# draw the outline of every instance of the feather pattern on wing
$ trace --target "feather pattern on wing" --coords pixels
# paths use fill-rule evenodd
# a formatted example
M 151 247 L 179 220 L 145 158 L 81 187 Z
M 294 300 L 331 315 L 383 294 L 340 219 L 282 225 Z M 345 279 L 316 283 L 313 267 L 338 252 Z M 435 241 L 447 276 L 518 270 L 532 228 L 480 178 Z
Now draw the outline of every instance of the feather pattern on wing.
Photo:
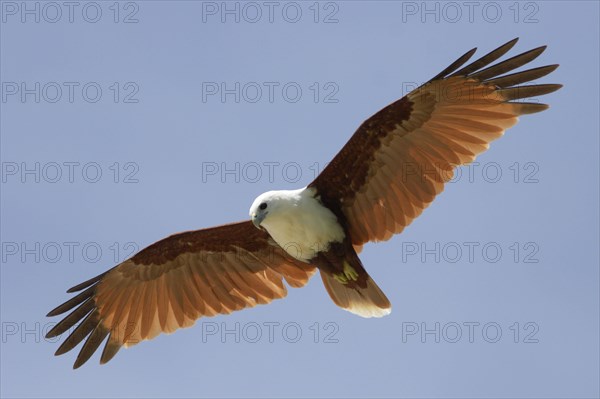
M 503 75 L 532 61 L 544 51 L 545 46 L 531 50 L 490 66 L 513 47 L 518 39 L 514 39 L 456 72 L 474 54 L 475 49 L 466 53 L 430 81 L 379 111 L 362 124 L 347 143 L 309 187 L 315 187 L 321 200 L 327 207 L 337 211 L 336 215 L 349 232 L 353 245 L 359 247 L 367 242 L 387 240 L 393 235 L 399 233 L 427 207 L 444 188 L 444 184 L 453 178 L 455 167 L 473 162 L 477 155 L 488 149 L 490 142 L 502 136 L 505 130 L 517 122 L 518 116 L 545 110 L 549 106 L 535 102 L 516 102 L 512 100 L 544 95 L 559 89 L 561 84 L 518 85 L 544 76 L 557 69 L 556 64 Z
M 199 317 L 229 313 L 285 297 L 287 293 L 283 280 L 293 287 L 304 286 L 317 269 L 288 256 L 264 231 L 256 229 L 251 222 L 242 222 L 208 229 L 177 234 L 157 242 L 105 273 L 72 288 L 68 292 L 84 291 L 50 312 L 48 316 L 55 316 L 76 308 L 46 334 L 48 338 L 57 336 L 76 326 L 57 351 L 57 355 L 65 353 L 85 341 L 73 367 L 78 368 L 87 361 L 104 339 L 108 336 L 101 358 L 101 364 L 110 361 L 122 346 L 128 347 L 153 338 L 162 333 L 171 333 L 178 329 L 192 326 Z

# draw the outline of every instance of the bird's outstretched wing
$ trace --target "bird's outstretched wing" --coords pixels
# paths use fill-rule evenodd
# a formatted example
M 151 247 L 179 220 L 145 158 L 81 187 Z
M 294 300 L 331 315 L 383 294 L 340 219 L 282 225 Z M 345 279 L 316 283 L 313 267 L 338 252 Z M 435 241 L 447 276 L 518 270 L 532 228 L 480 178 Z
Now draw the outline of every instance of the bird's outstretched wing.
M 488 149 L 489 143 L 503 135 L 504 131 L 516 123 L 519 115 L 538 112 L 549 108 L 545 103 L 512 101 L 547 94 L 561 88 L 558 84 L 520 85 L 544 76 L 555 70 L 559 65 L 550 65 L 503 75 L 532 61 L 544 51 L 545 46 L 534 49 L 493 65 L 489 66 L 513 47 L 518 39 L 514 39 L 465 67 L 459 69 L 474 53 L 476 49 L 469 51 L 428 82 L 401 99 L 385 107 L 363 123 L 343 148 L 309 186 L 317 189 L 323 203 L 331 209 L 340 209 L 338 216 L 346 225 L 353 244 L 358 247 L 367 242 L 386 240 L 406 227 L 425 209 L 444 188 L 444 183 L 452 179 L 455 167 L 472 162 L 477 155 Z
M 72 288 L 68 292 L 82 291 L 78 295 L 51 311 L 47 316 L 55 316 L 76 308 L 46 334 L 48 338 L 58 336 L 78 324 L 58 349 L 56 356 L 69 351 L 87 337 L 74 365 L 76 369 L 86 362 L 108 335 L 100 363 L 108 362 L 122 346 L 131 346 L 160 334 L 191 326 L 200 317 L 227 313 L 285 297 L 287 292 L 283 279 L 291 286 L 298 287 L 305 285 L 316 269 L 289 256 L 264 232 L 257 229 L 248 221 L 174 235 L 157 242 L 105 273 Z

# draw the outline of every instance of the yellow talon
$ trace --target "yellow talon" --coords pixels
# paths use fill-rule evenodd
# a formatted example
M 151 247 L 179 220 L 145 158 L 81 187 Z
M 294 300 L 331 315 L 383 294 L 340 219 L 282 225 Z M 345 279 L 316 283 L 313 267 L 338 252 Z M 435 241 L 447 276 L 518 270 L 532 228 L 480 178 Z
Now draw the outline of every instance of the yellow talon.
M 343 272 L 347 280 L 351 280 L 356 281 L 358 278 L 358 274 L 355 270 L 355 269 L 351 267 L 349 263 L 345 261 L 344 264 L 344 268 Z
M 355 281 L 358 279 L 358 273 L 352 268 L 348 262 L 344 261 L 344 265 L 343 272 L 338 274 L 334 274 L 334 278 L 339 282 L 343 284 L 347 284 L 350 280 Z
M 344 261 L 344 263 L 343 272 L 342 272 L 338 274 L 333 274 L 334 279 L 342 284 L 346 284 L 351 280 L 356 282 L 358 278 L 358 274 L 355 270 L 348 262 Z

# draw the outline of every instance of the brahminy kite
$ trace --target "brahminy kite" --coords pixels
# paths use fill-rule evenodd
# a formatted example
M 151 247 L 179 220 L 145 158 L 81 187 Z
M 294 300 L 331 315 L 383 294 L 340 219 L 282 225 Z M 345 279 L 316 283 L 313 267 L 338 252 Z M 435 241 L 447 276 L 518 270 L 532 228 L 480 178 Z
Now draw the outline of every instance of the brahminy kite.
M 366 242 L 386 240 L 403 230 L 431 203 L 453 176 L 455 167 L 470 163 L 522 115 L 539 112 L 549 108 L 546 104 L 516 100 L 549 94 L 560 88 L 559 84 L 521 85 L 551 73 L 559 65 L 550 65 L 507 74 L 535 59 L 546 49 L 544 45 L 490 66 L 516 44 L 514 39 L 459 70 L 477 50 L 470 50 L 433 78 L 404 97 L 390 104 L 365 121 L 317 178 L 306 187 L 296 190 L 269 191 L 256 198 L 249 210 L 251 220 L 173 235 L 155 243 L 104 273 L 69 289 L 68 293 L 81 292 L 47 314 L 52 317 L 76 308 L 48 332 L 47 337 L 55 337 L 76 326 L 55 353 L 64 354 L 86 339 L 73 366 L 77 368 L 87 361 L 106 338 L 100 362 L 110 361 L 122 346 L 128 347 L 178 329 L 192 326 L 199 317 L 230 313 L 287 296 L 283 279 L 292 287 L 303 287 L 318 268 L 326 290 L 336 305 L 361 317 L 380 317 L 391 313 L 390 301 L 368 274 L 357 254 Z

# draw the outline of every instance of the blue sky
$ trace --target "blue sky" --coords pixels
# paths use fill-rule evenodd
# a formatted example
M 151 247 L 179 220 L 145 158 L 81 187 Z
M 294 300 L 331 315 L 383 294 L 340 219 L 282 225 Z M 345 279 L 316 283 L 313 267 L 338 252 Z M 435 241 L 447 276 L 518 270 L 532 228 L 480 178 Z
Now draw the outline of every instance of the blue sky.
M 565 1 L 442 3 L 364 1 L 243 3 L 230 2 L 166 1 L 46 3 L 1 1 L 1 241 L 1 396 L 15 397 L 599 397 L 599 242 L 598 3 Z M 521 38 L 512 54 L 545 44 L 549 47 L 533 66 L 561 63 L 560 68 L 541 82 L 565 84 L 563 89 L 542 99 L 552 105 L 545 113 L 526 116 L 472 166 L 464 168 L 433 205 L 402 234 L 384 243 L 366 245 L 360 258 L 395 306 L 390 317 L 364 320 L 334 306 L 317 276 L 304 289 L 290 289 L 287 299 L 230 315 L 199 320 L 195 326 L 121 352 L 108 365 L 98 366 L 98 355 L 77 372 L 71 369 L 76 353 L 53 357 L 59 342 L 42 338 L 56 320 L 44 318 L 50 309 L 67 299 L 66 289 L 113 266 L 130 254 L 171 233 L 245 219 L 252 200 L 265 190 L 303 187 L 330 160 L 364 119 L 436 74 L 469 48 L 478 47 L 482 54 L 517 36 Z

